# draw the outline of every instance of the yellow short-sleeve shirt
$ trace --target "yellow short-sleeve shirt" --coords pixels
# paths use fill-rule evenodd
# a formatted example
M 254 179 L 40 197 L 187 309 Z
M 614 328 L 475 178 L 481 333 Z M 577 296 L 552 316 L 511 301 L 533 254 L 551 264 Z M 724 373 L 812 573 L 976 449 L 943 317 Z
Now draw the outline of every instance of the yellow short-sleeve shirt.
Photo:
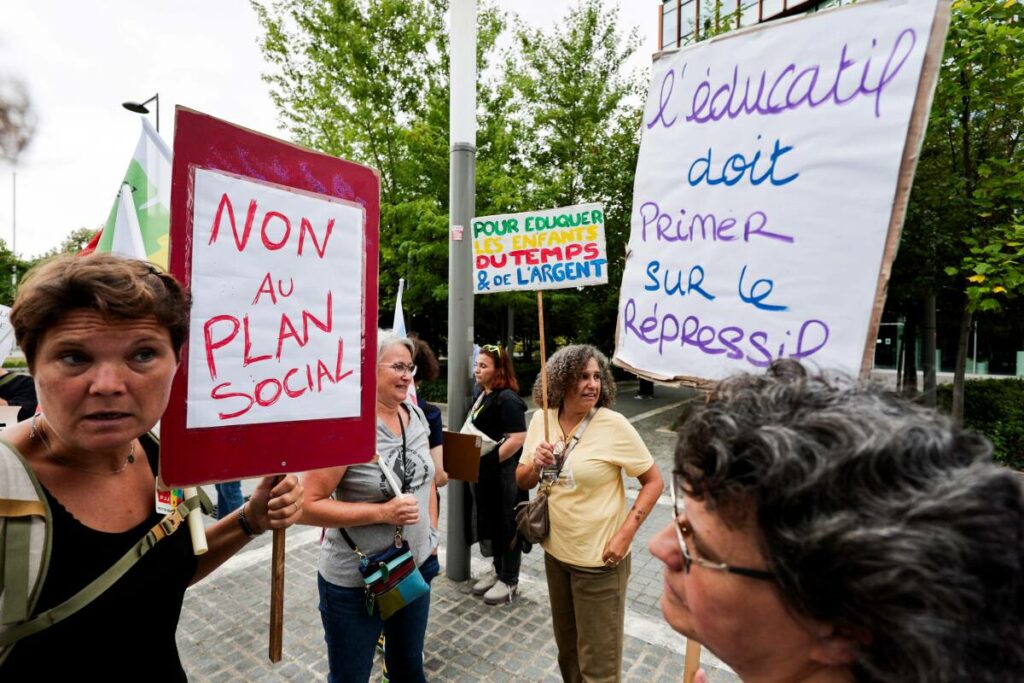
M 556 484 L 549 494 L 550 535 L 541 543 L 544 550 L 562 562 L 583 567 L 604 566 L 602 554 L 606 544 L 621 526 L 627 513 L 623 472 L 630 477 L 639 477 L 654 465 L 652 456 L 632 424 L 622 415 L 607 408 L 599 408 L 586 428 L 581 439 L 571 452 Z M 520 463 L 532 468 L 533 455 L 538 444 L 544 441 L 543 413 L 539 410 L 531 417 Z M 551 409 L 548 414 L 552 441 L 559 440 L 557 410 Z

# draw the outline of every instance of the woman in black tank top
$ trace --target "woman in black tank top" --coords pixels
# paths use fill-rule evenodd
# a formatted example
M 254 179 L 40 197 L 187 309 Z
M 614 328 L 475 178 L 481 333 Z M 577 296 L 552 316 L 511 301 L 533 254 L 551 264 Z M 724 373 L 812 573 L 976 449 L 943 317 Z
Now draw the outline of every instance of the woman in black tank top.
M 38 388 L 40 413 L 0 433 L 1 446 L 20 453 L 44 489 L 52 513 L 52 550 L 48 569 L 33 615 L 60 604 L 98 577 L 131 548 L 163 517 L 155 507 L 158 442 L 148 434 L 164 412 L 188 326 L 188 300 L 175 278 L 145 263 L 105 254 L 61 257 L 35 268 L 21 284 L 10 318 Z M 300 516 L 303 495 L 297 479 L 290 475 L 277 484 L 265 478 L 242 509 L 206 529 L 209 552 L 196 558 L 188 532 L 180 529 L 157 544 L 110 587 L 64 621 L 19 640 L 0 665 L 0 679 L 6 681 L 91 679 L 165 681 L 186 680 L 174 640 L 185 588 L 213 570 L 261 531 L 292 525 Z

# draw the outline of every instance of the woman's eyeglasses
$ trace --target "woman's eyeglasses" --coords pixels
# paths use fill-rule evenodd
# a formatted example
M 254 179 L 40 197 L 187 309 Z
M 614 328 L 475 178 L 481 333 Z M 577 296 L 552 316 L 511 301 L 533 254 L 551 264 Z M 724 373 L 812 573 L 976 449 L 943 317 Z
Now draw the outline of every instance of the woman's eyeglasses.
M 693 533 L 692 528 L 686 518 L 682 503 L 682 489 L 679 475 L 675 474 L 670 488 L 674 517 L 674 526 L 683 561 L 683 568 L 685 573 L 689 573 L 693 564 L 717 571 L 730 573 L 754 579 L 774 582 L 775 578 L 772 573 L 762 570 L 733 566 L 704 559 L 690 554 L 686 544 L 686 537 L 692 537 Z
M 500 359 L 502 355 L 502 350 L 500 346 L 491 344 L 487 344 L 480 347 L 483 350 L 491 353 L 495 353 Z
M 415 376 L 417 371 L 417 365 L 413 364 L 398 363 L 388 364 L 381 363 L 380 365 L 383 365 L 389 368 L 398 375 L 403 375 L 408 374 L 411 376 Z

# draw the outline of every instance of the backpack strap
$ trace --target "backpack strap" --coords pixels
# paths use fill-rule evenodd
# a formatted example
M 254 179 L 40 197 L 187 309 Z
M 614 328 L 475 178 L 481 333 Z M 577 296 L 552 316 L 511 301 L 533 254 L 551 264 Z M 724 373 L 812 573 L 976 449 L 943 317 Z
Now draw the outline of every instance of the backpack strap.
M 71 616 L 97 598 L 115 583 L 140 559 L 161 541 L 174 533 L 191 512 L 199 507 L 198 497 L 194 497 L 183 502 L 151 528 L 146 534 L 113 565 L 77 593 L 62 603 L 42 613 L 7 630 L 0 634 L 0 646 L 7 646 L 25 637 L 45 629 Z
M 17 450 L 6 441 L 0 440 L 0 630 L 28 618 L 38 599 L 48 567 L 51 540 L 50 511 L 43 489 L 31 469 Z M 0 662 L 4 660 L 5 651 L 0 647 Z

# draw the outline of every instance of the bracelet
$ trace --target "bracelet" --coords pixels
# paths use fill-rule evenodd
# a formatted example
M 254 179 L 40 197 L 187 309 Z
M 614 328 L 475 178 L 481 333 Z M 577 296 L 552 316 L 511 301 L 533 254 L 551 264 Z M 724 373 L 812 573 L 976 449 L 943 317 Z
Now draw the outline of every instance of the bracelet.
M 245 534 L 251 539 L 263 533 L 262 531 L 258 533 L 254 531 L 252 526 L 246 515 L 245 508 L 248 503 L 246 503 L 239 509 L 240 513 L 238 519 L 239 525 Z

